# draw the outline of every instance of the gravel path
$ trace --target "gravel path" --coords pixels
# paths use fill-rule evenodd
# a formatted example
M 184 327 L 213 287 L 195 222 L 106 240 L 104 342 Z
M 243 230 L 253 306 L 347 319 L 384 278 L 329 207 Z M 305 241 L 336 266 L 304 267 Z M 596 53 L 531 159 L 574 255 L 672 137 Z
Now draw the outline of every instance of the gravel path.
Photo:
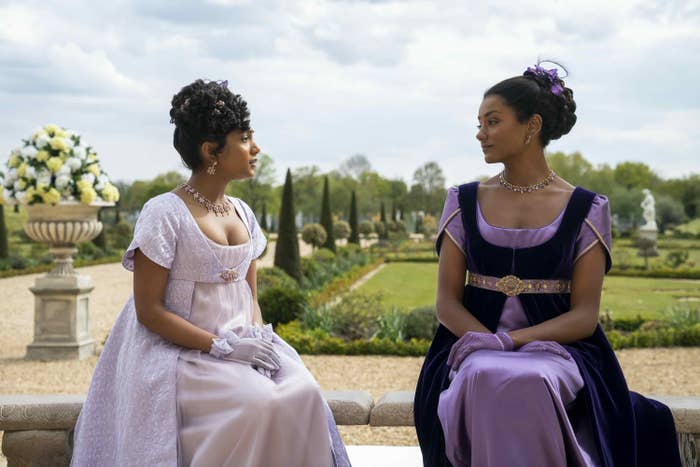
M 33 296 L 28 289 L 39 275 L 27 275 L 0 280 L 0 323 L 0 394 L 86 393 L 97 356 L 81 361 L 37 362 L 24 361 L 25 349 L 33 338 Z M 376 400 L 386 391 L 413 390 L 423 358 L 363 356 L 346 357 L 334 356 L 303 356 L 304 361 L 324 389 L 352 389 L 369 391 Z M 619 351 L 618 356 L 631 389 L 647 394 L 682 395 L 700 396 L 700 347 L 661 349 L 632 349 Z M 118 312 L 131 292 L 131 274 L 116 263 L 85 268 L 80 271 L 91 276 L 95 284 L 95 289 L 91 296 L 91 324 L 93 335 L 101 346 Z M 340 427 L 347 444 L 416 444 L 413 428 Z

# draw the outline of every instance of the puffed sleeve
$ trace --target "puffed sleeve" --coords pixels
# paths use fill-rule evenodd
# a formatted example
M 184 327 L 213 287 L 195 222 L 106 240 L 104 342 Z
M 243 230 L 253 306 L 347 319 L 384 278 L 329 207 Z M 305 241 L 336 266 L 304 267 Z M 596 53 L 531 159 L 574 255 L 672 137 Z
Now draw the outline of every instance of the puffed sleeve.
M 142 253 L 152 261 L 166 269 L 170 269 L 175 256 L 177 237 L 180 225 L 180 220 L 177 216 L 177 212 L 169 198 L 170 194 L 164 194 L 151 199 L 144 205 L 135 225 L 133 238 L 131 243 L 122 258 L 122 265 L 130 271 L 134 271 L 134 255 L 136 250 L 140 249 Z
M 436 249 L 439 255 L 443 238 L 443 234 L 447 235 L 464 255 L 465 234 L 458 197 L 459 187 L 449 187 L 439 225 L 436 243 Z
M 264 251 L 267 244 L 266 238 L 261 228 L 253 211 L 246 203 L 239 199 L 236 199 L 240 204 L 242 206 L 251 235 L 251 241 L 253 245 L 253 258 L 258 258 Z
M 611 232 L 611 217 L 609 203 L 607 197 L 600 195 L 596 195 L 586 218 L 577 237 L 575 247 L 575 262 L 598 244 L 602 246 L 606 256 L 606 272 L 610 270 L 612 263 L 611 258 L 612 237 Z

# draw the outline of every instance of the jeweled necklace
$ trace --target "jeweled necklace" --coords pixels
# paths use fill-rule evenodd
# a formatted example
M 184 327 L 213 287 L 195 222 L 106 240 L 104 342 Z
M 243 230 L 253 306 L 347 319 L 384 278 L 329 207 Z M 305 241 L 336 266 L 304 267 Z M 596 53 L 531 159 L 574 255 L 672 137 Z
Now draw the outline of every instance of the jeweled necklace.
M 187 183 L 183 183 L 180 187 L 190 194 L 196 202 L 205 208 L 209 212 L 213 212 L 217 216 L 226 216 L 231 212 L 232 206 L 231 202 L 226 197 L 222 203 L 213 202 L 208 199 L 190 185 Z
M 531 185 L 523 186 L 519 185 L 515 185 L 506 180 L 503 170 L 499 175 L 499 181 L 502 186 L 507 189 L 522 194 L 529 193 L 540 190 L 548 185 L 553 181 L 556 176 L 555 172 L 551 168 L 549 173 L 546 178 L 541 181 Z

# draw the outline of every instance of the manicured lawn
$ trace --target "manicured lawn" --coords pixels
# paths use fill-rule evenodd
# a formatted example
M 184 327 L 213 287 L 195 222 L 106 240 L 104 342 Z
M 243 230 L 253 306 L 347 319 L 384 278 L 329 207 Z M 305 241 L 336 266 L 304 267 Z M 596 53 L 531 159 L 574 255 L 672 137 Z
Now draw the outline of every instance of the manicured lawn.
M 378 292 L 382 294 L 386 305 L 408 309 L 434 304 L 437 279 L 437 263 L 389 263 L 359 289 L 366 292 Z
M 662 318 L 672 306 L 685 305 L 700 309 L 700 281 L 620 277 L 606 277 L 601 304 L 601 313 L 607 309 L 611 311 L 613 318 L 633 318 L 640 314 L 643 318 L 650 319 Z M 437 263 L 390 263 L 359 289 L 368 292 L 379 292 L 383 294 L 385 304 L 407 309 L 434 304 L 437 278 Z

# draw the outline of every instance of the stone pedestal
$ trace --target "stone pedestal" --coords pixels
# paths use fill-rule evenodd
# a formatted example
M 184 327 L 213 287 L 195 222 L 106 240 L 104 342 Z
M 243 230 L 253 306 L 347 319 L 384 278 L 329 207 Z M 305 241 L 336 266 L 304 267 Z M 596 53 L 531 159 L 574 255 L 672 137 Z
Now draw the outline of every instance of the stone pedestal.
M 643 227 L 639 229 L 639 237 L 637 243 L 639 248 L 638 252 L 638 256 L 649 257 L 653 257 L 660 256 L 657 249 L 657 245 L 658 231 L 655 229 L 646 229 Z
M 95 340 L 90 336 L 89 315 L 89 293 L 93 290 L 94 286 L 89 276 L 73 274 L 71 275 L 47 275 L 36 279 L 35 286 L 30 289 L 35 296 L 34 340 L 27 348 L 27 358 L 37 360 L 83 359 L 95 354 Z

